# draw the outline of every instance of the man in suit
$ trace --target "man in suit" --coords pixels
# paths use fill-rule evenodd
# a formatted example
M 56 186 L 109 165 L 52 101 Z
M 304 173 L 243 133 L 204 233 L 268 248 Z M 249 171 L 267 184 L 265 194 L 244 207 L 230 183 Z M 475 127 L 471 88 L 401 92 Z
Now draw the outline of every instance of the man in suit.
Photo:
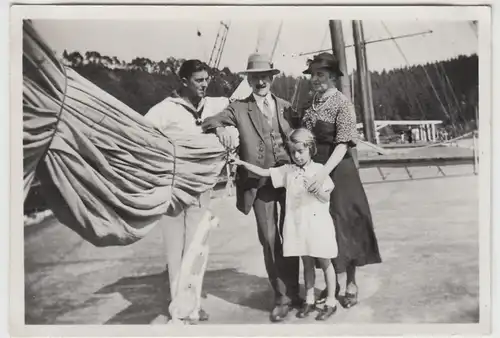
M 249 57 L 246 72 L 248 81 L 253 91 L 247 98 L 233 102 L 222 112 L 205 120 L 202 126 L 204 131 L 215 132 L 224 146 L 231 148 L 235 145 L 234 134 L 230 134 L 225 127 L 233 126 L 239 130 L 239 155 L 242 160 L 264 168 L 276 167 L 290 162 L 290 157 L 286 147 L 286 137 L 291 130 L 290 122 L 292 114 L 290 104 L 272 94 L 270 89 L 274 75 L 278 74 L 280 70 L 274 69 L 269 57 L 262 54 L 253 54 Z M 269 279 L 275 294 L 275 305 L 269 318 L 275 322 L 282 321 L 288 314 L 291 306 L 300 306 L 302 301 L 299 296 L 299 257 L 283 257 L 281 231 L 283 226 L 285 205 L 285 192 L 283 188 L 275 190 L 269 178 L 261 178 L 248 171 L 241 165 L 237 170 L 236 182 L 237 208 L 246 215 L 253 209 L 256 219 L 259 240 L 263 248 L 265 264 Z

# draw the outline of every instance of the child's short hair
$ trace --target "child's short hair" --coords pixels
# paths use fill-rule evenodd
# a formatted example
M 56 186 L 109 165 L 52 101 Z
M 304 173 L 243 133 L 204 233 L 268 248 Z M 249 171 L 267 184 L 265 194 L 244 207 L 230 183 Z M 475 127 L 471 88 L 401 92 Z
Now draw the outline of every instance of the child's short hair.
M 301 143 L 305 146 L 309 148 L 310 154 L 312 156 L 316 155 L 317 151 L 316 145 L 315 138 L 312 132 L 305 128 L 298 128 L 298 129 L 291 130 L 293 131 L 288 135 L 288 140 L 287 140 L 289 144 L 296 144 Z

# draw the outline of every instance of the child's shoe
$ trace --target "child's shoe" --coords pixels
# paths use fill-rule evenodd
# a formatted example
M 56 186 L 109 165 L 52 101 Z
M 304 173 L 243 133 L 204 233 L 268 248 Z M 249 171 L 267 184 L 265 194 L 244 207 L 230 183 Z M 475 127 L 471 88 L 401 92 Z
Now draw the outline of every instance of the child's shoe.
M 322 290 L 317 300 L 316 301 L 316 305 L 324 304 L 328 295 L 328 289 L 326 288 Z M 335 296 L 338 300 L 340 291 L 340 286 L 337 282 L 335 292 Z
M 327 305 L 323 305 L 325 306 L 321 309 L 319 314 L 317 315 L 316 320 L 321 321 L 323 321 L 327 319 L 337 312 L 337 306 L 332 307 L 332 306 Z
M 301 309 L 297 312 L 297 317 L 300 318 L 304 318 L 309 316 L 309 314 L 315 310 L 315 308 L 314 304 L 312 304 L 304 303 L 304 304 Z

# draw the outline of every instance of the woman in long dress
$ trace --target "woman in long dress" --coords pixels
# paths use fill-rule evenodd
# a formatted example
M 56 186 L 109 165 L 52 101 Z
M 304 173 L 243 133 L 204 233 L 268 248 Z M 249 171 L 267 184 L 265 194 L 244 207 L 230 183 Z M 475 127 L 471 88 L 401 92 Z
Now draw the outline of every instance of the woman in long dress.
M 360 177 L 351 152 L 351 148 L 356 146 L 357 133 L 356 128 L 356 118 L 353 105 L 341 92 L 337 90 L 335 84 L 338 77 L 343 75 L 339 68 L 338 62 L 331 53 L 321 53 L 310 60 L 308 69 L 303 74 L 311 74 L 311 84 L 315 93 L 310 107 L 306 109 L 302 121 L 302 125 L 314 133 L 317 143 L 317 154 L 313 160 L 324 165 L 324 170 L 317 174 L 314 181 L 310 187 L 310 191 L 314 191 L 320 188 L 327 176 L 331 177 L 336 187 L 331 193 L 330 204 L 330 213 L 333 219 L 335 227 L 339 253 L 333 261 L 337 274 L 345 274 L 341 280 L 345 279 L 345 289 L 338 284 L 336 292 L 345 295 L 338 300 L 346 309 L 356 305 L 358 301 L 358 287 L 356 281 L 356 268 L 368 264 L 381 263 L 378 245 L 374 230 L 370 208 Z M 320 300 L 325 298 L 327 293 L 325 289 L 321 295 Z

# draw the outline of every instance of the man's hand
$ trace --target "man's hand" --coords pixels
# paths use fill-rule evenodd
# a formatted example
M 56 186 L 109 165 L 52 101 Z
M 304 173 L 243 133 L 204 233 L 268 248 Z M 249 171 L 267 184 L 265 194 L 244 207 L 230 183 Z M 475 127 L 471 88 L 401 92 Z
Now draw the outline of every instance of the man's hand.
M 218 136 L 219 140 L 224 147 L 226 148 L 233 149 L 237 147 L 238 145 L 238 141 L 237 137 L 224 127 L 219 127 L 217 128 L 216 129 L 216 135 Z

